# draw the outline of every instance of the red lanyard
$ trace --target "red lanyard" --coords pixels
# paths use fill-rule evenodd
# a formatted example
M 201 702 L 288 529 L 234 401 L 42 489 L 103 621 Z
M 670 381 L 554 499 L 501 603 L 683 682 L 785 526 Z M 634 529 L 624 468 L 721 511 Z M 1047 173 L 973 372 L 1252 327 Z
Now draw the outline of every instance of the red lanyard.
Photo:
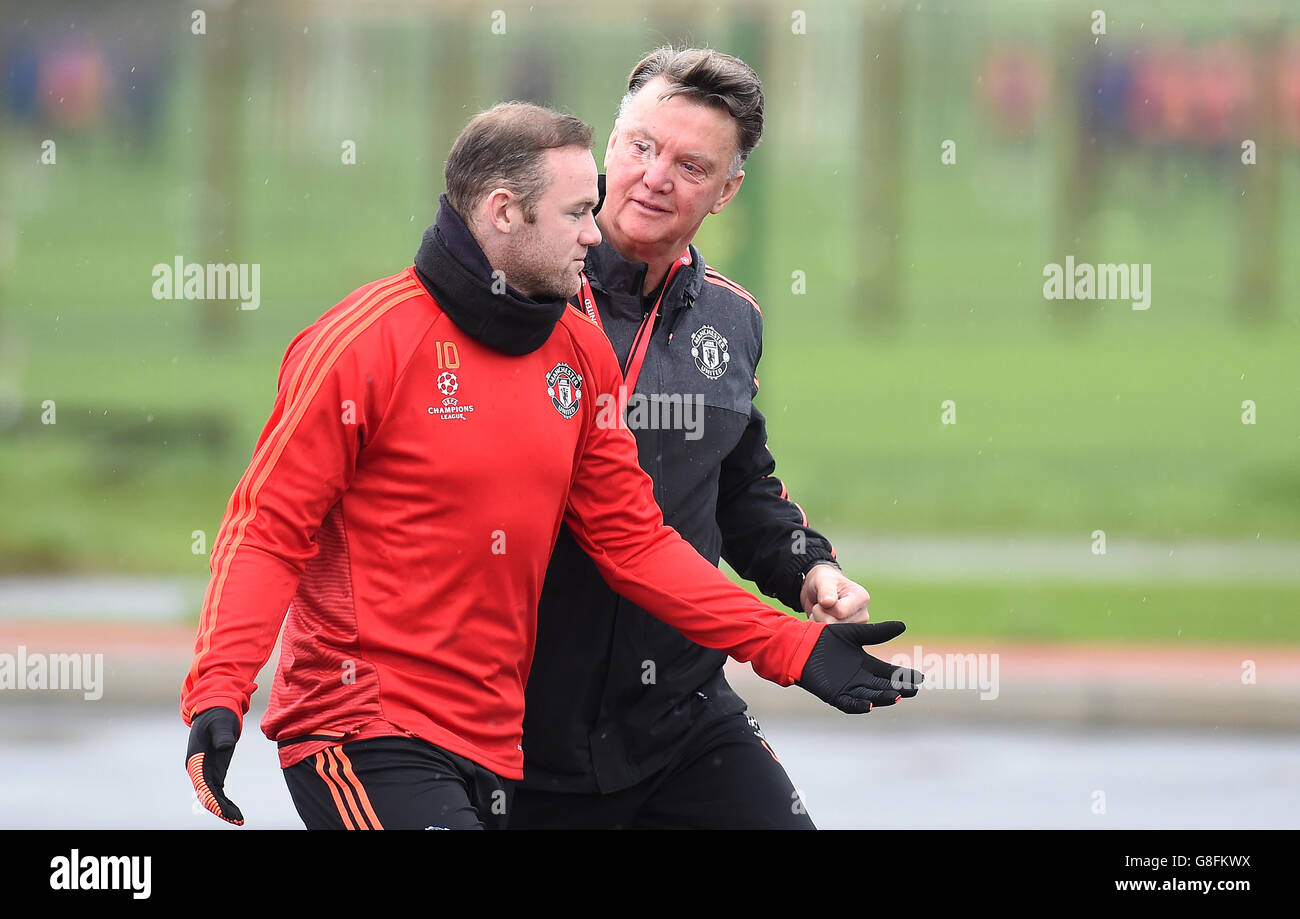
M 688 249 L 671 264 L 660 294 L 651 311 L 644 319 L 637 333 L 627 362 L 623 368 L 623 373 L 628 393 L 634 391 L 647 354 L 650 341 L 660 305 L 676 273 L 681 267 L 691 264 L 690 254 Z M 596 307 L 594 295 L 586 275 L 581 273 L 581 296 L 582 304 L 588 316 L 603 329 L 603 325 Z

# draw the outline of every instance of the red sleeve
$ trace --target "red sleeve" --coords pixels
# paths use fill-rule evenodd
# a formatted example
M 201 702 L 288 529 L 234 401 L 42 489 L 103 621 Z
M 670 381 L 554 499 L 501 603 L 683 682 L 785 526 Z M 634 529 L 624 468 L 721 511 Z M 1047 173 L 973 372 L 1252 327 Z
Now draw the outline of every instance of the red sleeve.
M 766 606 L 732 582 L 664 522 L 654 498 L 651 478 L 638 466 L 636 440 L 625 427 L 605 423 L 611 411 L 597 412 L 594 399 L 588 413 L 590 420 L 568 502 L 565 520 L 579 545 L 592 559 L 611 588 L 700 645 L 724 651 L 739 661 L 751 661 L 758 675 L 784 686 L 796 682 L 824 624 L 796 619 Z M 596 354 L 590 348 L 588 366 L 595 378 L 592 394 L 616 393 L 619 378 L 612 352 Z
M 335 309 L 297 337 L 285 355 L 273 410 L 259 438 L 252 460 L 229 501 L 210 558 L 211 578 L 202 607 L 193 662 L 182 689 L 181 712 L 187 725 L 196 713 L 213 706 L 228 706 L 242 718 L 257 687 L 254 678 L 269 658 L 304 569 L 317 550 L 315 536 L 323 520 L 351 483 L 360 446 L 372 436 L 385 405 L 384 391 L 392 385 L 380 354 L 363 357 L 353 342 L 384 310 Z

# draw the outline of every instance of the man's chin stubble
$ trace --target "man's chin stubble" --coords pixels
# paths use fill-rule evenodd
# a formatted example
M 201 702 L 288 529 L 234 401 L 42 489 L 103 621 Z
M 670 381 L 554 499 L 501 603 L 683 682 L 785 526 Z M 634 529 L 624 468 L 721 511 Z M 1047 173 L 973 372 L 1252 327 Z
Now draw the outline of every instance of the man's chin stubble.
M 540 302 L 560 300 L 567 300 L 577 295 L 580 289 L 580 283 L 576 281 L 567 283 L 566 287 L 562 289 L 544 288 L 531 295 L 533 299 Z

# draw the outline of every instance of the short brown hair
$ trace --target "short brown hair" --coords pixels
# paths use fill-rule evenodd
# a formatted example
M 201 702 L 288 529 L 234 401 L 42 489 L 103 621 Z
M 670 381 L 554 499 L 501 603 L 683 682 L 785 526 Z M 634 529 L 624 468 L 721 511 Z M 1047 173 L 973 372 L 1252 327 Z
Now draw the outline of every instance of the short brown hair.
M 536 219 L 535 205 L 546 189 L 547 178 L 543 160 L 546 150 L 575 146 L 591 149 L 592 128 L 576 117 L 524 102 L 506 102 L 494 106 L 472 118 L 455 141 L 447 159 L 444 172 L 448 201 L 467 223 L 483 196 L 496 187 L 506 187 L 519 197 L 526 221 L 530 223 Z
M 709 48 L 678 49 L 667 45 L 652 50 L 633 68 L 628 81 L 628 91 L 620 104 L 619 117 L 623 116 L 634 95 L 655 77 L 663 76 L 669 87 L 659 98 L 664 100 L 680 95 L 728 112 L 736 122 L 738 134 L 738 150 L 731 167 L 731 174 L 735 174 L 762 138 L 764 101 L 761 81 L 755 71 L 738 58 Z

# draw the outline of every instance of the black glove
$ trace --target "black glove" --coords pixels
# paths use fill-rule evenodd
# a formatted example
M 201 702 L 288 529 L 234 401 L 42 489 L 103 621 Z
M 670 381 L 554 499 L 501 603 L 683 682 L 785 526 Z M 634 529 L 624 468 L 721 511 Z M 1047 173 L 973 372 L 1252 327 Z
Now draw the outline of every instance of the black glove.
M 224 783 L 235 745 L 240 733 L 239 717 L 231 710 L 220 706 L 204 710 L 192 719 L 186 758 L 186 768 L 192 781 L 198 800 L 213 814 L 233 824 L 243 825 L 244 819 L 240 810 L 224 793 Z
M 806 663 L 798 685 L 828 703 L 847 713 L 868 713 L 874 706 L 893 705 L 900 697 L 914 697 L 924 677 L 920 671 L 898 667 L 865 653 L 861 645 L 882 643 L 900 635 L 906 628 L 903 622 L 889 621 L 880 623 L 830 624 L 823 630 Z

